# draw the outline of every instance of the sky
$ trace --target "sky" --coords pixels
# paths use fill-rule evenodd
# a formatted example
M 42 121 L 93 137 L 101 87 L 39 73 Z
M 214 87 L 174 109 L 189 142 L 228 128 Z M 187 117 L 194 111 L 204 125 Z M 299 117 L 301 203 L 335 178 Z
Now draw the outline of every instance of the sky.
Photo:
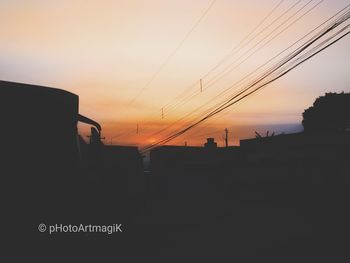
M 80 113 L 97 121 L 102 125 L 106 144 L 143 145 L 155 142 L 191 121 L 198 115 L 183 118 L 197 108 L 202 107 L 198 114 L 217 101 L 215 96 L 271 58 L 348 4 L 349 0 L 325 0 L 318 4 L 319 0 L 244 0 L 191 0 L 146 0 L 85 1 L 71 0 L 0 0 L 0 79 L 60 88 L 74 93 L 80 96 Z M 253 137 L 255 130 L 264 134 L 268 131 L 277 133 L 301 131 L 302 111 L 310 106 L 316 98 L 327 92 L 350 92 L 350 37 L 346 37 L 334 45 L 258 93 L 171 142 L 175 144 L 200 145 L 209 137 L 213 137 L 222 145 L 223 130 L 228 127 L 230 144 L 238 144 L 240 139 Z M 241 47 L 230 53 L 271 11 L 276 8 Z M 272 37 L 295 19 L 314 6 L 307 14 L 263 46 Z M 255 46 L 257 51 L 245 60 L 245 56 Z M 217 79 L 225 69 L 231 70 L 221 78 Z M 87 127 L 79 125 L 81 132 L 85 135 Z M 292 16 L 295 11 L 306 5 L 300 12 Z M 224 61 L 216 69 L 210 72 L 220 61 Z M 199 92 L 201 78 L 203 92 Z M 281 16 L 271 27 L 267 26 Z M 233 93 L 237 87 L 233 87 L 229 92 Z M 265 32 L 255 35 L 266 27 Z

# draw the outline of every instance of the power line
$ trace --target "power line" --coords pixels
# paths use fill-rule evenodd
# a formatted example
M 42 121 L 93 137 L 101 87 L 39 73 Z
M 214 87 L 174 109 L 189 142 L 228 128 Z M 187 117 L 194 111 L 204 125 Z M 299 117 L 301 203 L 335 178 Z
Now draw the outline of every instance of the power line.
M 177 52 L 182 46 L 189 37 L 198 26 L 213 6 L 217 0 L 213 0 L 195 23 L 176 47 L 168 56 L 153 75 L 152 76 L 148 82 L 141 88 L 135 97 L 133 97 L 127 105 L 127 107 L 131 106 L 137 99 L 152 83 L 169 62 L 171 58 L 175 56 Z M 123 134 L 129 134 L 129 132 L 127 132 Z M 163 113 L 162 115 L 162 119 L 164 117 Z
M 208 75 L 224 62 L 228 57 L 232 56 L 232 53 L 238 48 L 240 51 L 241 46 L 248 40 L 247 44 L 251 42 L 252 40 L 253 39 L 249 40 L 249 37 L 252 36 L 255 31 L 264 24 L 264 23 L 275 11 L 285 0 L 282 0 L 277 3 L 263 19 L 255 26 L 253 30 L 252 30 L 234 47 L 232 49 L 229 54 L 228 54 L 218 63 L 209 71 L 202 77 L 204 77 L 208 76 Z M 214 0 L 211 4 L 203 14 L 202 16 L 194 26 L 195 28 L 199 23 L 204 17 L 209 10 L 211 8 L 215 1 Z M 166 117 L 167 113 L 165 107 L 171 106 L 170 105 L 169 103 L 163 107 L 161 117 L 162 115 L 162 119 Z M 197 80 L 195 83 L 185 90 L 186 92 L 199 84 L 198 83 Z M 201 79 L 200 81 L 200 90 L 204 91 L 203 90 L 203 84 Z M 279 18 L 283 16 L 279 16 L 278 18 L 274 20 L 274 22 L 269 24 L 269 26 L 279 19 Z M 265 30 L 269 27 L 265 27 L 263 30 L 258 33 L 259 34 L 263 33 L 261 32 Z M 293 7 L 301 1 L 299 0 L 291 7 Z M 176 99 L 180 99 L 182 94 L 180 96 L 176 97 Z M 252 37 L 254 39 L 258 36 L 256 35 Z M 193 30 L 188 31 L 192 33 Z M 282 15 L 286 13 L 285 11 Z M 181 43 L 178 45 L 182 45 Z M 287 9 L 290 10 L 291 8 Z
M 135 101 L 145 90 L 149 88 L 149 87 L 158 76 L 160 73 L 166 66 L 169 62 L 175 55 L 189 37 L 198 26 L 213 6 L 217 0 L 213 0 L 204 12 L 195 23 L 189 31 L 188 31 L 184 37 L 175 48 L 166 58 L 149 80 L 139 91 L 133 99 L 129 102 L 128 106 L 132 105 Z
M 257 69 L 250 73 L 240 80 L 236 82 L 231 86 L 220 93 L 216 95 L 214 99 L 215 99 L 221 96 L 226 93 L 232 88 L 243 81 L 245 79 L 256 72 L 257 70 L 261 68 L 280 55 L 300 41 L 315 31 L 329 21 L 339 14 L 341 13 L 349 7 L 350 5 L 348 5 L 342 9 L 336 13 L 336 14 L 329 18 L 317 27 L 312 30 L 301 38 L 285 49 L 280 52 L 272 58 L 270 59 L 262 65 L 257 68 Z M 207 104 L 204 104 L 198 108 L 193 112 L 191 113 L 186 116 L 191 115 L 195 112 L 204 107 Z M 214 106 L 207 110 L 206 112 L 210 112 L 210 110 L 216 107 L 221 104 L 216 104 L 216 106 Z
M 231 51 L 226 57 L 232 55 L 231 52 L 236 50 L 234 49 L 240 48 L 237 52 L 241 49 L 241 45 L 266 21 L 272 14 L 284 1 L 280 1 L 277 5 L 272 8 L 272 9 L 258 24 L 251 32 L 247 34 L 245 38 L 241 40 L 239 44 L 234 47 Z M 299 0 L 291 6 L 285 11 L 271 22 L 268 26 L 266 26 L 253 37 L 253 39 L 248 40 L 247 44 L 249 43 L 259 35 L 267 29 L 282 17 L 285 15 L 294 8 L 297 4 L 301 2 L 300 0 Z M 220 64 L 222 63 L 225 58 L 221 61 L 210 71 L 205 76 L 209 74 L 215 68 Z M 162 116 L 163 118 L 166 117 L 165 107 L 168 107 L 164 105 L 163 110 L 164 108 L 164 113 Z M 164 128 L 155 134 L 158 134 L 168 128 Z M 194 87 L 196 86 L 198 82 L 195 82 L 190 88 Z M 193 94 L 192 94 L 190 99 L 193 98 L 193 95 L 197 95 L 197 91 Z M 176 103 L 172 108 L 180 106 L 177 104 L 179 104 L 180 103 Z M 185 104 L 180 102 L 181 103 L 180 105 L 181 105 Z M 180 119 L 183 120 L 184 118 Z M 188 115 L 185 116 L 188 117 Z
M 239 66 L 243 63 L 254 54 L 279 35 L 289 28 L 289 26 L 288 26 L 277 34 L 270 40 L 260 47 L 253 53 L 246 58 L 232 69 L 227 72 L 226 71 L 237 62 L 261 43 L 265 40 L 273 33 L 287 22 L 301 11 L 312 2 L 314 0 L 310 0 L 280 24 L 275 28 L 268 34 L 259 41 L 252 47 L 245 52 L 237 59 L 226 67 L 224 71 L 222 73 L 220 77 L 220 74 L 219 74 L 213 78 L 208 81 L 207 86 L 209 86 L 216 82 L 229 73 L 231 73 L 233 69 L 237 68 Z M 325 0 L 320 0 L 317 4 L 312 7 L 299 17 L 293 21 L 290 25 L 291 26 L 302 18 L 307 14 L 314 9 L 324 1 Z
M 168 142 L 179 136 L 198 125 L 198 124 L 230 107 L 240 101 L 280 78 L 295 68 L 332 45 L 350 33 L 350 32 L 347 32 L 330 43 L 323 47 L 320 47 L 331 40 L 349 27 L 349 24 L 318 45 L 298 58 L 297 56 L 299 55 L 322 37 L 349 19 L 349 12 L 348 12 L 331 25 L 327 27 L 307 41 L 300 47 L 284 58 L 259 79 L 240 93 L 227 100 L 219 107 L 196 122 L 177 132 L 161 140 L 155 144 L 145 147 L 142 151 L 147 151 L 157 146 Z M 264 82 L 251 91 L 249 90 L 265 79 L 271 76 L 271 79 Z M 273 76 L 277 71 L 277 75 Z M 287 66 L 289 62 L 289 69 Z
M 300 16 L 289 24 L 282 30 L 276 34 L 261 46 L 252 53 L 245 57 L 241 62 L 238 61 L 242 58 L 256 47 L 263 41 L 279 28 L 287 22 L 313 1 L 314 0 L 310 0 L 298 10 L 285 20 L 262 39 L 238 58 L 228 65 L 223 71 L 219 73 L 208 81 L 204 90 L 205 90 L 212 86 L 217 82 L 230 73 L 235 69 L 241 65 L 257 52 L 261 50 L 265 46 L 278 36 L 287 30 L 291 26 L 297 22 L 323 2 L 325 0 L 321 0 Z M 179 104 L 172 108 L 172 110 L 176 109 L 179 106 L 183 105 L 193 99 L 199 93 L 195 92 L 194 93 L 179 105 Z M 298 2 L 297 2 L 286 11 L 282 14 L 285 14 L 293 8 Z M 273 24 L 274 23 L 270 23 L 269 26 Z M 281 14 L 278 18 L 282 17 Z M 235 65 L 236 62 L 239 62 L 239 63 Z M 277 22 L 277 19 L 273 20 Z M 267 28 L 266 26 L 263 30 Z M 233 65 L 234 67 L 230 69 Z
M 162 129 L 155 134 L 152 136 L 154 136 L 170 128 L 181 121 L 192 115 L 199 110 L 204 107 L 210 102 L 217 98 L 218 98 L 226 93 L 234 87 L 240 83 L 241 83 L 250 76 L 257 72 L 260 69 L 276 58 L 287 50 L 289 49 L 309 35 L 315 31 L 320 27 L 329 21 L 349 7 L 349 5 L 344 8 L 336 13 L 336 14 L 329 18 L 320 25 L 301 38 L 296 41 L 291 45 L 286 48 L 273 57 L 253 71 L 226 89 L 215 96 L 214 99 L 212 98 L 206 103 L 201 105 L 201 106 L 196 109 L 175 122 L 171 124 L 167 127 Z M 295 20 L 284 29 L 277 34 L 279 34 L 284 31 L 289 27 L 308 13 L 323 1 L 324 0 L 322 0 L 318 2 L 318 3 Z M 212 107 L 205 111 L 209 112 L 220 104 L 220 102 Z M 270 41 L 278 35 L 275 35 L 272 39 L 268 40 Z
M 282 0 L 277 3 L 272 9 L 248 34 L 236 45 L 231 49 L 229 53 L 224 56 L 220 61 L 205 74 L 201 77 L 201 81 L 202 80 L 208 76 L 227 60 L 229 58 L 234 54 L 240 51 L 242 45 L 259 27 L 263 25 L 263 24 L 274 12 L 285 0 Z M 244 44 L 246 45 L 250 43 L 253 40 L 260 34 L 277 21 L 281 17 L 287 12 L 289 12 L 291 8 L 290 8 L 271 23 L 251 39 L 246 43 Z M 196 86 L 197 82 L 197 80 L 195 83 L 188 88 L 182 93 L 176 99 L 180 98 L 190 91 L 192 88 Z M 165 109 L 169 107 L 171 107 L 171 103 L 169 103 L 162 107 Z M 291 6 L 293 7 L 301 1 L 299 0 L 293 5 Z

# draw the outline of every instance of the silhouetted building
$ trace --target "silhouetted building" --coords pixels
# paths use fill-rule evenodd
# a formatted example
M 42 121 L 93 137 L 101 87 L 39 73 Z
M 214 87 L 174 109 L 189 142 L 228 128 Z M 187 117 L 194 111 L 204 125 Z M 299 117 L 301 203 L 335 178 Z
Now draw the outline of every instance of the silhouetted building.
M 233 174 L 237 172 L 242 161 L 242 156 L 239 147 L 233 147 L 217 148 L 212 140 L 209 147 L 170 146 L 163 146 L 153 149 L 150 154 L 152 175 L 155 189 L 160 197 L 166 198 L 195 199 L 201 199 L 216 198 L 219 194 L 220 176 Z
M 79 96 L 63 90 L 32 85 L 0 81 L 0 96 L 1 118 L 6 127 L 5 129 L 1 129 L 2 138 L 7 138 L 1 142 L 1 155 L 5 157 L 6 162 L 9 166 L 9 170 L 5 174 L 9 175 L 7 178 L 14 183 L 13 187 L 18 188 L 23 187 L 26 193 L 30 187 L 32 193 L 39 192 L 43 192 L 49 195 L 54 193 L 59 194 L 61 187 L 67 188 L 79 182 L 79 176 L 76 175 L 78 170 L 79 154 L 77 126 L 80 116 L 78 111 L 79 105 Z M 69 180 L 70 184 L 66 184 Z
M 338 150 L 345 149 L 350 146 L 350 133 L 345 132 L 339 133 L 330 132 L 324 133 L 312 134 L 301 132 L 302 133 L 284 134 L 268 137 L 263 137 L 241 140 L 240 145 L 241 149 L 247 154 L 251 156 L 261 153 L 266 157 L 274 153 L 273 158 L 287 158 L 286 155 L 280 153 L 289 153 L 302 157 L 302 153 L 307 153 L 309 152 L 315 155 L 321 155 L 324 151 L 328 152 L 334 150 Z
M 350 133 L 345 132 L 341 133 L 322 133 L 312 134 L 303 132 L 301 133 L 278 135 L 273 137 L 265 137 L 243 140 L 241 140 L 241 149 L 247 160 L 247 165 L 246 174 L 253 175 L 257 177 L 251 182 L 260 180 L 261 191 L 275 199 L 291 198 L 300 199 L 312 199 L 329 198 L 333 193 L 335 187 L 348 184 L 349 182 L 348 174 L 350 173 L 349 159 L 350 139 Z
M 207 141 L 204 145 L 204 147 L 209 148 L 215 148 L 217 147 L 217 143 L 214 141 L 214 138 L 207 138 Z
M 5 190 L 4 194 L 8 197 L 8 205 L 16 213 L 11 215 L 17 220 L 21 220 L 16 225 L 25 227 L 25 231 L 13 235 L 13 237 L 27 237 L 33 242 L 33 226 L 43 222 L 71 222 L 75 220 L 79 222 L 92 222 L 96 220 L 106 220 L 116 222 L 130 216 L 131 211 L 135 210 L 135 205 L 143 193 L 142 163 L 141 158 L 136 147 L 127 147 L 105 146 L 101 141 L 101 127 L 97 122 L 79 114 L 79 97 L 69 92 L 58 89 L 19 83 L 0 81 L 0 115 L 3 125 L 0 131 L 1 140 L 0 145 L 2 183 Z M 92 126 L 89 145 L 78 134 L 77 125 L 78 121 Z M 21 221 L 26 218 L 25 222 Z

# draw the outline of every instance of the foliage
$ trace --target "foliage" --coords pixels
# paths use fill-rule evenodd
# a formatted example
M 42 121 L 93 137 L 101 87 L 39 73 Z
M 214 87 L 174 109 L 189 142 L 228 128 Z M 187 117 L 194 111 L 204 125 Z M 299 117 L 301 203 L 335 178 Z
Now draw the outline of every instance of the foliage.
M 346 131 L 350 126 L 350 93 L 326 93 L 325 96 L 322 96 L 316 99 L 312 106 L 303 112 L 303 119 L 302 123 L 304 127 L 305 132 L 339 132 Z

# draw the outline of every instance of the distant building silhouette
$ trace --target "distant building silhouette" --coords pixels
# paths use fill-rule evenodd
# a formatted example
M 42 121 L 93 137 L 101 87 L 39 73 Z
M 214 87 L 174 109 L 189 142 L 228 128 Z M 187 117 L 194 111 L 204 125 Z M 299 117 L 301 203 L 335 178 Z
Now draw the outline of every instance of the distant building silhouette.
M 215 148 L 217 147 L 217 143 L 214 141 L 214 138 L 207 138 L 207 141 L 204 145 L 204 147 L 209 148 Z
M 154 190 L 159 198 L 180 199 L 201 199 L 216 198 L 220 195 L 219 176 L 233 174 L 238 170 L 243 158 L 240 151 L 239 147 L 217 147 L 213 138 L 209 138 L 204 147 L 182 146 L 161 146 L 154 149 L 150 153 L 152 177 Z

